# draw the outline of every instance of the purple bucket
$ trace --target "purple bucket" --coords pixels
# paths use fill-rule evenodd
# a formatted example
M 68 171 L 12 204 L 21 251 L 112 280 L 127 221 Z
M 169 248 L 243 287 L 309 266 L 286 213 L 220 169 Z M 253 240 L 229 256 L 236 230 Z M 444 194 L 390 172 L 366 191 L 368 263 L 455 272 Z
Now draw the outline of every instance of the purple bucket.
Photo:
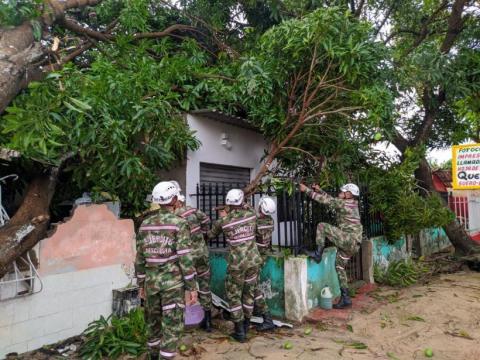
M 204 312 L 202 306 L 197 303 L 189 306 L 187 305 L 185 309 L 185 325 L 195 325 L 199 324 L 202 320 L 204 316 Z

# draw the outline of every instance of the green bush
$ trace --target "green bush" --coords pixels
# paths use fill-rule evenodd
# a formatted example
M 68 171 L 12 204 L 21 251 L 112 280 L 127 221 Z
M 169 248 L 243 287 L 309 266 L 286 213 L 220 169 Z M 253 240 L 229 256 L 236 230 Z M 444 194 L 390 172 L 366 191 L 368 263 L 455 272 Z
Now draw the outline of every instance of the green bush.
M 80 352 L 83 359 L 93 360 L 105 357 L 111 359 L 115 359 L 122 355 L 129 355 L 138 356 L 146 351 L 146 343 L 147 337 L 143 311 L 142 309 L 137 309 L 130 312 L 127 316 L 123 317 L 110 316 L 107 318 L 101 316 L 99 320 L 91 322 L 88 327 L 84 332 L 85 340 L 81 347 Z
M 410 260 L 401 260 L 390 262 L 390 263 L 386 270 L 377 265 L 374 266 L 374 278 L 376 283 L 397 287 L 405 287 L 410 286 L 418 282 L 422 276 L 424 274 L 429 270 L 423 263 L 414 261 L 409 259 Z

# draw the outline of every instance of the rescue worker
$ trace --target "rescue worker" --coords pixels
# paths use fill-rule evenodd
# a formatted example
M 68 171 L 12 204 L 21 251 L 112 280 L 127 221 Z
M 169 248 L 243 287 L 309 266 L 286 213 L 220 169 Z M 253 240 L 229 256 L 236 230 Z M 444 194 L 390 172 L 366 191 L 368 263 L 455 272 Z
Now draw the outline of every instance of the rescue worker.
M 184 313 L 185 303 L 190 304 L 195 303 L 197 299 L 197 286 L 190 242 L 189 222 L 174 214 L 174 206 L 177 200 L 178 193 L 176 187 L 171 182 L 161 182 L 154 187 L 152 194 L 152 202 L 160 205 L 158 212 L 146 218 L 140 226 L 137 241 L 137 254 L 135 268 L 141 295 L 145 300 L 145 318 L 148 329 L 148 339 L 147 343 L 150 359 L 172 359 L 176 354 L 177 345 L 184 328 Z
M 204 317 L 199 326 L 207 332 L 211 332 L 211 320 L 212 298 L 210 290 L 210 276 L 209 253 L 207 245 L 205 240 L 205 236 L 209 228 L 210 219 L 207 215 L 198 209 L 186 205 L 184 195 L 182 195 L 180 185 L 175 181 L 170 181 L 176 186 L 179 193 L 175 210 L 175 214 L 187 220 L 190 227 L 190 231 L 192 252 L 193 262 L 197 275 L 196 275 L 199 288 L 198 292 L 199 296 L 199 301 L 204 311 Z
M 327 223 L 319 223 L 317 227 L 316 238 L 317 250 L 314 252 L 307 252 L 317 263 L 321 261 L 323 250 L 325 246 L 325 238 L 327 238 L 337 247 L 336 262 L 336 268 L 341 290 L 341 297 L 338 303 L 333 305 L 334 308 L 339 309 L 351 307 L 352 303 L 348 291 L 348 280 L 345 268 L 350 258 L 358 252 L 360 244 L 362 240 L 362 230 L 358 201 L 357 199 L 360 193 L 358 185 L 350 183 L 342 186 L 337 199 L 322 191 L 317 185 L 313 185 L 314 191 L 303 184 L 300 184 L 300 191 L 305 192 L 312 199 L 320 203 L 328 205 L 334 208 L 336 213 L 338 227 L 332 225 Z
M 255 290 L 261 258 L 256 245 L 256 214 L 252 209 L 244 204 L 244 192 L 239 189 L 231 189 L 226 196 L 226 207 L 224 211 L 219 211 L 220 218 L 214 222 L 212 229 L 208 232 L 208 236 L 211 240 L 223 232 L 229 245 L 229 253 L 227 263 L 227 274 L 225 284 L 226 296 L 230 309 L 231 319 L 234 323 L 234 332 L 230 335 L 239 342 L 245 342 L 254 306 L 254 298 Z
M 272 235 L 274 228 L 274 221 L 271 215 L 273 215 L 276 211 L 276 205 L 273 199 L 269 197 L 262 197 L 259 202 L 257 218 L 257 230 L 256 239 L 257 247 L 261 255 L 262 262 L 260 266 L 260 270 L 263 267 L 267 259 L 268 249 L 271 247 Z M 258 331 L 271 331 L 275 329 L 275 325 L 274 324 L 263 294 L 261 290 L 258 281 L 255 291 L 255 307 L 254 312 L 260 314 L 263 318 L 263 323 L 256 327 Z

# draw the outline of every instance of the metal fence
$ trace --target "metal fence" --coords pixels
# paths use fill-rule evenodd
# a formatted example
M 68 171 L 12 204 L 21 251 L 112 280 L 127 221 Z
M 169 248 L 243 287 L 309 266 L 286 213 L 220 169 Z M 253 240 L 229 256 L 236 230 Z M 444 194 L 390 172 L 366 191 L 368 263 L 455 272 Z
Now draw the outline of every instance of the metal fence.
M 290 249 L 292 254 L 297 255 L 301 249 L 314 249 L 317 223 L 322 222 L 335 223 L 336 218 L 334 210 L 327 206 L 318 203 L 305 196 L 305 194 L 297 191 L 290 195 L 285 191 L 280 192 L 258 192 L 249 196 L 248 202 L 255 207 L 259 199 L 263 195 L 273 196 L 277 198 L 276 242 L 272 246 L 281 249 Z M 237 183 L 206 183 L 197 185 L 195 194 L 191 194 L 196 198 L 196 206 L 210 217 L 212 221 L 216 220 L 218 215 L 214 208 L 224 204 L 226 193 L 232 188 L 243 188 L 247 184 Z M 383 235 L 384 231 L 383 223 L 379 214 L 371 213 L 367 190 L 362 188 L 359 205 L 364 232 L 364 236 L 370 238 L 376 236 Z M 350 279 L 361 279 L 362 275 L 361 251 L 349 263 L 347 270 Z M 226 247 L 226 242 L 223 235 L 210 241 L 210 246 L 216 248 Z M 336 192 L 331 190 L 330 195 L 336 196 Z

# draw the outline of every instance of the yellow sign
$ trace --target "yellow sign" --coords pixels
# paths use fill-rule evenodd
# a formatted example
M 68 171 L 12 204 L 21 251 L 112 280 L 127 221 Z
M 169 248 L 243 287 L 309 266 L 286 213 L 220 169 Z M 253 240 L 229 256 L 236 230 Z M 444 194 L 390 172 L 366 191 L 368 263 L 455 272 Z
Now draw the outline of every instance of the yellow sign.
M 480 144 L 469 144 L 467 145 L 456 145 L 452 147 L 452 172 L 453 188 L 458 190 L 475 189 L 480 189 Z

